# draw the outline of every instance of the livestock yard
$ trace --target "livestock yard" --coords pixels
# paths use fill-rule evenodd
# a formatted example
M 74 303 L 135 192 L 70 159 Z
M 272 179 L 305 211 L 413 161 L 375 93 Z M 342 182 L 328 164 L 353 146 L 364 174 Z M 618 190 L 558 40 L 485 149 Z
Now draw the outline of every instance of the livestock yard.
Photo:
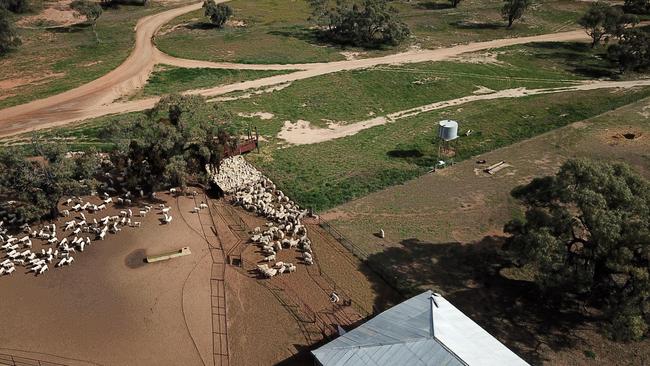
M 650 365 L 650 105 L 650 51 L 650 18 L 650 1 L 518 0 L 342 0 L 338 1 L 276 0 L 0 0 L 0 366 L 131 365 L 358 365 L 394 365 L 460 364 L 487 364 L 501 357 L 514 365 Z M 482 358 L 486 344 L 500 351 Z

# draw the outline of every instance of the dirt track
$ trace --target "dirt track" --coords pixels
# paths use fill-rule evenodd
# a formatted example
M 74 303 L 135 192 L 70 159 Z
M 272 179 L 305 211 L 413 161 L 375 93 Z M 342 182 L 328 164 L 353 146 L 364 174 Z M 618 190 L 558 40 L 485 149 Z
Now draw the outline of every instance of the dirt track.
M 144 85 L 155 64 L 162 63 L 185 67 L 231 68 L 242 69 L 283 69 L 300 70 L 293 73 L 232 84 L 209 89 L 195 90 L 187 93 L 199 94 L 210 97 L 221 95 L 231 92 L 276 85 L 298 80 L 340 71 L 365 68 L 383 64 L 397 64 L 444 60 L 463 53 L 533 42 L 555 42 L 577 40 L 588 40 L 584 31 L 575 31 L 527 37 L 502 39 L 484 42 L 479 42 L 439 49 L 411 51 L 383 57 L 326 63 L 276 65 L 250 65 L 210 62 L 178 59 L 164 54 L 156 49 L 152 39 L 160 27 L 178 16 L 200 8 L 201 2 L 188 5 L 149 16 L 140 20 L 136 27 L 136 44 L 131 54 L 124 63 L 106 75 L 87 84 L 57 95 L 25 104 L 4 109 L 0 118 L 0 137 L 33 130 L 57 126 L 72 122 L 105 115 L 143 110 L 153 106 L 159 98 L 152 98 L 122 103 L 113 102 L 122 96 L 127 95 Z
M 636 80 L 620 82 L 612 81 L 588 82 L 580 84 L 554 88 L 530 89 L 522 88 L 508 89 L 486 94 L 473 95 L 450 100 L 441 101 L 397 112 L 350 124 L 331 124 L 326 128 L 313 127 L 308 121 L 298 120 L 296 124 L 286 121 L 278 137 L 292 144 L 300 145 L 307 144 L 313 144 L 353 135 L 363 130 L 435 110 L 456 106 L 476 101 L 493 100 L 507 98 L 516 98 L 544 94 L 549 94 L 573 91 L 583 91 L 601 89 L 625 89 L 637 87 L 650 86 L 650 80 Z

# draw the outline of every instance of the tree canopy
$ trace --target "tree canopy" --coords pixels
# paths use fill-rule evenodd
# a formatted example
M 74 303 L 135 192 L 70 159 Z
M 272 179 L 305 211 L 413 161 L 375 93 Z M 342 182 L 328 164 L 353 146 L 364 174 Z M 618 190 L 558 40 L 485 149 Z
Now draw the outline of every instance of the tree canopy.
M 28 0 L 0 0 L 0 8 L 5 9 L 14 13 L 24 13 L 30 10 L 30 4 Z
M 640 29 L 626 29 L 619 37 L 619 42 L 608 47 L 608 57 L 617 64 L 621 72 L 632 71 L 642 71 L 650 68 L 650 38 L 647 32 Z
M 66 157 L 67 147 L 59 143 L 49 144 L 43 144 L 34 140 L 29 146 L 40 155 L 40 159 L 29 159 L 23 148 L 15 147 L 4 148 L 0 152 L 0 196 L 7 201 L 16 201 L 9 207 L 2 208 L 15 216 L 18 222 L 28 222 L 45 218 L 55 217 L 57 213 L 57 203 L 65 195 L 76 195 L 87 194 L 96 189 L 98 182 L 94 177 L 100 168 L 100 163 L 96 153 L 92 150 L 83 155 L 72 157 Z
M 0 55 L 1 55 L 18 46 L 22 43 L 15 29 L 14 23 L 11 14 L 6 10 L 0 8 Z
M 625 0 L 623 8 L 626 12 L 636 14 L 646 14 L 650 13 L 650 0 Z
M 522 17 L 526 9 L 532 4 L 532 0 L 504 0 L 504 3 L 501 12 L 504 19 L 508 21 L 507 27 L 511 28 L 514 22 Z
M 228 5 L 222 4 L 215 4 L 214 0 L 205 0 L 203 4 L 204 11 L 204 15 L 210 19 L 212 24 L 218 28 L 223 28 L 228 19 L 233 15 L 233 11 Z
M 71 2 L 70 7 L 78 14 L 85 17 L 92 26 L 93 32 L 98 43 L 100 41 L 98 35 L 96 31 L 96 21 L 101 15 L 103 11 L 102 7 L 97 3 L 86 0 L 75 0 Z
M 557 175 L 534 179 L 530 184 L 516 188 L 512 194 L 527 207 L 525 220 L 515 219 L 506 225 L 505 231 L 512 235 L 505 245 L 519 265 L 531 265 L 535 269 L 537 283 L 550 294 L 563 297 L 571 295 L 584 297 L 588 301 L 603 308 L 610 319 L 616 338 L 639 339 L 647 332 L 650 316 L 650 183 L 632 171 L 629 166 L 618 163 L 606 163 L 587 160 L 570 160 L 563 165 Z
M 115 149 L 102 159 L 93 148 L 83 153 L 70 153 L 67 146 L 56 142 L 35 140 L 25 146 L 0 149 L 0 201 L 16 201 L 11 205 L 0 205 L 0 210 L 15 216 L 15 224 L 56 217 L 58 203 L 63 196 L 86 195 L 98 190 L 125 189 L 150 193 L 157 190 L 173 187 L 183 187 L 192 182 L 207 183 L 206 164 L 218 165 L 227 149 L 234 149 L 236 142 L 230 136 L 238 133 L 238 127 L 230 122 L 230 115 L 198 96 L 169 95 L 162 98 L 153 108 L 134 120 L 107 125 L 98 131 L 101 136 L 118 143 Z M 118 180 L 106 179 L 103 173 L 111 173 Z
M 149 110 L 146 116 L 135 121 L 109 127 L 106 134 L 124 141 L 110 157 L 118 171 L 126 171 L 127 187 L 131 189 L 139 188 L 149 192 L 172 186 L 185 186 L 189 180 L 205 181 L 205 164 L 219 164 L 224 154 L 225 148 L 231 141 L 229 137 L 232 126 L 228 121 L 230 115 L 220 111 L 213 105 L 205 103 L 204 99 L 198 96 L 169 95 L 162 98 L 153 109 Z
M 389 0 L 338 0 L 334 2 L 330 0 L 308 0 L 312 11 L 311 20 L 315 21 L 321 28 L 320 34 L 324 39 L 336 43 L 367 47 L 376 47 L 382 45 L 396 45 L 408 37 L 410 33 L 408 26 L 399 19 L 397 9 L 390 5 Z
M 630 14 L 626 14 L 619 8 L 613 7 L 605 2 L 599 1 L 595 3 L 592 3 L 584 15 L 578 20 L 578 24 L 585 28 L 586 33 L 592 38 L 592 48 L 599 44 L 604 38 L 607 43 L 609 37 L 619 37 L 628 25 L 637 24 L 639 20 L 636 16 Z

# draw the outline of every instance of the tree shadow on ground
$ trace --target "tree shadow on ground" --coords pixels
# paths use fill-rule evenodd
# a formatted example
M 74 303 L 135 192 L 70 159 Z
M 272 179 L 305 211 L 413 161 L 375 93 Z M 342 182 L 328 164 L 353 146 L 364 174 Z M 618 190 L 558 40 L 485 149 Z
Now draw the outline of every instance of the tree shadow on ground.
M 431 1 L 427 1 L 425 2 L 419 2 L 414 6 L 420 9 L 431 10 L 441 10 L 450 9 L 454 7 L 449 3 L 442 3 Z
M 269 31 L 268 34 L 287 38 L 292 38 L 316 45 L 321 46 L 326 46 L 339 47 L 341 46 L 330 43 L 323 39 L 320 33 L 317 29 L 309 29 L 302 26 L 292 26 L 288 27 L 285 27 L 281 29 Z
M 387 155 L 392 158 L 419 158 L 425 155 L 418 149 L 395 149 L 387 152 Z
M 454 21 L 449 23 L 449 25 L 455 27 L 459 29 L 463 29 L 484 30 L 488 29 L 492 30 L 501 29 L 505 29 L 506 25 L 502 23 L 496 22 L 468 22 L 463 20 Z
M 329 39 L 316 29 L 311 29 L 300 26 L 292 26 L 290 27 L 285 27 L 279 30 L 268 31 L 268 34 L 278 36 L 297 39 L 311 44 L 317 46 L 334 48 L 342 51 L 348 49 L 371 50 L 384 50 L 391 47 L 387 45 L 377 44 L 370 44 L 362 46 L 357 46 L 347 43 Z
M 573 347 L 578 339 L 574 332 L 578 325 L 585 323 L 588 319 L 576 308 L 566 306 L 559 311 L 544 302 L 540 292 L 533 282 L 508 278 L 502 275 L 502 270 L 510 264 L 500 249 L 503 242 L 502 237 L 486 237 L 478 242 L 464 245 L 457 243 L 434 244 L 414 239 L 403 240 L 399 246 L 368 256 L 368 263 L 376 274 L 368 278 L 375 283 L 377 275 L 397 289 L 405 299 L 429 289 L 440 292 L 458 308 L 519 355 L 531 363 L 538 364 L 544 362 L 538 348 L 543 345 L 557 351 Z M 378 299 L 377 307 L 386 306 Z
M 185 25 L 184 28 L 191 30 L 205 30 L 218 29 L 218 27 L 213 24 L 212 23 L 199 21 L 200 22 L 196 22 L 190 23 Z
M 594 54 L 589 44 L 577 42 L 542 42 L 523 46 L 534 52 L 534 57 L 540 59 L 561 60 L 561 62 L 569 67 L 570 71 L 578 75 L 590 78 L 611 78 L 615 79 L 619 77 L 617 70 L 612 63 L 607 60 L 604 51 Z
M 87 22 L 82 22 L 84 23 L 78 23 L 66 26 L 60 26 L 48 27 L 45 29 L 49 32 L 56 33 L 74 33 L 81 32 L 92 26 L 91 24 Z

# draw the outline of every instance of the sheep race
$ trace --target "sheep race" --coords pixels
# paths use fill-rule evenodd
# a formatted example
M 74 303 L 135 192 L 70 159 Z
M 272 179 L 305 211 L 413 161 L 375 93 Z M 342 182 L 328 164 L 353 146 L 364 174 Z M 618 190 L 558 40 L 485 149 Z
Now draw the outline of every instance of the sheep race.
M 23 223 L 14 213 L 17 203 L 9 201 L 0 206 L 0 288 L 5 313 L 0 312 L 0 321 L 5 329 L 19 328 L 21 318 L 31 317 L 44 329 L 61 329 L 58 319 L 40 311 L 40 299 L 49 298 L 51 309 L 69 322 L 74 318 L 71 308 L 85 320 L 74 326 L 68 336 L 76 345 L 66 345 L 32 336 L 6 335 L 0 330 L 0 357 L 4 347 L 25 350 L 37 360 L 53 362 L 62 359 L 50 359 L 37 352 L 107 364 L 152 364 L 145 356 L 126 360 L 124 354 L 141 355 L 143 348 L 176 364 L 264 364 L 304 354 L 305 347 L 336 334 L 338 327 L 353 324 L 370 313 L 374 296 L 371 282 L 357 270 L 359 263 L 338 242 L 318 227 L 318 217 L 300 206 L 240 155 L 223 159 L 218 167 L 206 165 L 212 193 L 204 186 L 194 188 L 178 187 L 146 194 L 141 189 L 127 190 L 124 185 L 126 174 L 106 173 L 99 191 L 87 196 L 63 196 L 58 205 L 58 216 L 49 222 Z M 127 352 L 98 355 L 86 351 L 96 342 L 108 340 Z M 191 255 L 154 263 L 146 262 L 146 258 L 176 251 L 182 247 L 191 248 Z M 241 242 L 242 264 L 225 266 L 225 257 Z M 171 325 L 189 329 L 189 334 L 163 338 Z M 275 331 L 277 336 L 260 346 L 255 339 Z M 236 219 L 243 223 L 244 231 L 233 230 L 231 221 Z M 143 346 L 141 340 L 151 336 L 154 331 L 156 342 Z M 286 329 L 277 334 L 277 321 L 284 323 Z M 144 325 L 139 319 L 154 316 Z M 224 287 L 216 288 L 215 281 L 222 281 Z M 214 354 L 214 349 L 223 349 L 222 354 Z M 221 316 L 219 323 L 210 320 Z
M 307 235 L 307 229 L 300 221 L 308 214 L 308 210 L 303 210 L 280 190 L 276 186 L 273 182 L 244 160 L 243 156 L 236 156 L 224 160 L 217 172 L 212 168 L 207 168 L 212 174 L 212 179 L 224 192 L 233 196 L 233 204 L 243 207 L 247 211 L 269 220 L 263 228 L 255 227 L 250 240 L 260 248 L 265 262 L 276 261 L 277 252 L 286 249 L 293 249 L 301 252 L 303 262 L 308 265 L 312 265 L 314 261 L 311 243 Z M 297 267 L 292 263 L 286 263 L 278 261 L 271 267 L 267 264 L 258 265 L 259 272 L 266 277 L 272 277 L 279 274 L 294 272 Z

